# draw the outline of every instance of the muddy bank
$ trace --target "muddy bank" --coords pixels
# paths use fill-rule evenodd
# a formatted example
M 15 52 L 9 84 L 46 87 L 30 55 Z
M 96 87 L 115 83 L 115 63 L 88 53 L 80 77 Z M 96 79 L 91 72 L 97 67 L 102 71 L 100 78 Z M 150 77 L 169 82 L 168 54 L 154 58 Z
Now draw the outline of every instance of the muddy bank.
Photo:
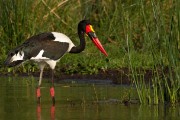
M 159 77 L 162 77 L 164 75 L 168 76 L 168 72 L 169 70 L 167 68 L 162 71 L 163 70 L 156 70 L 156 71 L 149 69 L 143 69 L 139 68 L 134 71 L 134 74 L 132 74 L 132 72 L 130 69 L 126 68 L 119 68 L 121 69 L 105 70 L 106 71 L 101 70 L 96 74 L 82 74 L 78 73 L 70 74 L 64 73 L 64 72 L 59 70 L 58 73 L 56 70 L 55 75 L 55 81 L 58 81 L 56 82 L 66 79 L 90 79 L 107 80 L 111 80 L 113 83 L 118 84 L 128 84 L 132 83 L 132 82 L 134 78 L 138 79 L 143 80 L 147 83 L 151 82 L 154 76 L 157 76 L 157 73 Z M 39 77 L 39 72 L 30 72 L 29 74 L 25 73 L 21 73 L 15 72 L 16 75 L 23 76 L 28 76 L 33 75 L 31 76 Z M 50 78 L 51 78 L 51 70 L 49 69 L 44 71 L 43 77 Z M 9 74 L 4 74 L 9 76 L 12 75 L 13 75 L 13 73 L 7 73 Z
M 56 72 L 56 78 L 57 80 L 68 79 L 90 79 L 107 80 L 111 80 L 113 83 L 118 84 L 129 84 L 131 83 L 133 78 L 132 76 L 132 72 L 127 68 L 123 68 L 121 69 L 108 70 L 104 71 L 100 70 L 97 74 L 84 74 L 86 75 L 78 74 L 74 74 L 70 75 L 61 73 L 58 76 Z M 142 75 L 142 73 L 136 76 L 138 77 L 142 77 L 143 74 L 144 79 L 147 82 L 151 81 L 153 73 L 153 71 L 151 70 L 146 70 Z

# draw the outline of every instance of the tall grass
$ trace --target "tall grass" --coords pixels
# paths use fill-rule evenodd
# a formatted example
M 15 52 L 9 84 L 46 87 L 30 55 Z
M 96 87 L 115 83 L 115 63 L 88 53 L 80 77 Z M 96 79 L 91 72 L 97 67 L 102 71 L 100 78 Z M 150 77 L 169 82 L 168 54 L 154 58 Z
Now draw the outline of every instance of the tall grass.
M 144 30 L 141 37 L 149 44 L 144 44 L 146 48 L 149 48 L 149 53 L 148 57 L 152 60 L 154 64 L 151 68 L 153 72 L 152 79 L 152 83 L 144 84 L 145 79 L 143 77 L 139 77 L 139 73 L 136 68 L 136 66 L 133 66 L 133 55 L 134 49 L 131 48 L 132 44 L 131 40 L 133 40 L 132 35 L 133 31 L 132 30 L 132 21 L 129 17 L 124 16 L 125 29 L 127 34 L 126 34 L 125 38 L 127 42 L 128 53 L 129 59 L 129 67 L 132 73 L 132 78 L 137 90 L 141 103 L 148 103 L 159 104 L 160 101 L 164 103 L 168 101 L 169 102 L 174 104 L 174 103 L 178 102 L 179 98 L 180 82 L 179 77 L 179 27 L 179 9 L 177 1 L 167 1 L 170 2 L 168 5 L 162 3 L 162 2 L 151 0 L 147 2 L 140 0 L 139 3 L 140 8 L 138 12 L 141 18 L 143 19 L 142 24 Z
M 80 20 L 85 19 L 90 19 L 100 40 L 103 44 L 109 55 L 106 59 L 101 53 L 96 50 L 89 39 L 87 39 L 87 49 L 79 55 L 66 55 L 57 66 L 57 71 L 64 69 L 64 72 L 71 74 L 75 73 L 90 74 L 94 74 L 98 72 L 98 70 L 117 69 L 124 67 L 128 67 L 131 72 L 130 77 L 132 79 L 132 83 L 136 86 L 139 97 L 141 103 L 148 103 L 159 104 L 159 102 L 165 103 L 167 101 L 173 103 L 179 101 L 180 94 L 179 65 L 179 57 L 180 39 L 179 35 L 180 27 L 179 23 L 180 15 L 180 2 L 177 0 L 166 0 L 162 1 L 150 0 L 125 0 L 127 1 L 119 0 L 116 1 L 112 0 L 89 0 L 87 1 L 77 0 L 11 0 L 1 0 L 0 3 L 0 44 L 1 64 L 4 60 L 8 51 L 24 41 L 32 35 L 47 31 L 56 31 L 64 33 L 69 36 L 75 44 L 79 44 L 79 40 L 77 36 L 77 25 Z M 20 67 L 19 71 L 27 72 L 36 71 L 35 65 L 25 64 L 26 67 Z M 147 83 L 144 75 L 145 75 L 147 69 L 152 71 L 151 81 Z M 3 73 L 5 69 L 0 69 Z

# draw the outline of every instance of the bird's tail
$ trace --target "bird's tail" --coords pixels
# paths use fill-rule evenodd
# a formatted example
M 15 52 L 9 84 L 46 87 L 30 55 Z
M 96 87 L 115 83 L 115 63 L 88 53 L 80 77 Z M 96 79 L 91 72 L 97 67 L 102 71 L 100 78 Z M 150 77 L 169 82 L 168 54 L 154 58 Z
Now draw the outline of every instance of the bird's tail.
M 25 61 L 24 56 L 24 52 L 23 51 L 19 51 L 15 50 L 16 51 L 12 50 L 14 51 L 10 51 L 4 63 L 5 66 L 9 67 L 13 67 L 18 65 Z

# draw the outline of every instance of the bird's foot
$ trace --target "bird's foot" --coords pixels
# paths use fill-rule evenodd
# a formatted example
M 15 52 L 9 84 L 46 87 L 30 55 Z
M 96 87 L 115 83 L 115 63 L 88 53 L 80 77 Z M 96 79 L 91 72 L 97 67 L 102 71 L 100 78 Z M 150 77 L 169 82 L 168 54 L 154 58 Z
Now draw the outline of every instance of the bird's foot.
M 40 98 L 41 96 L 40 87 L 37 87 L 36 91 L 37 103 L 40 104 Z
M 55 105 L 55 92 L 54 87 L 51 87 L 50 90 L 50 94 L 52 98 L 53 105 Z

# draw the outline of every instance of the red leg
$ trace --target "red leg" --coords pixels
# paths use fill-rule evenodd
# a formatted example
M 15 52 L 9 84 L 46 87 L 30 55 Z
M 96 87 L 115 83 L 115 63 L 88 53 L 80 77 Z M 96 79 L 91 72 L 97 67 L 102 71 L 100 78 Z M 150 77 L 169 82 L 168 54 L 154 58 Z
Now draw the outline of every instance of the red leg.
M 43 68 L 44 70 L 45 64 L 43 63 L 39 63 L 40 71 L 39 81 L 38 86 L 36 90 L 37 103 L 40 104 L 40 99 L 41 95 L 40 88 L 42 80 L 43 72 Z
M 53 106 L 55 103 L 55 92 L 54 87 L 53 85 L 50 89 L 50 94 L 52 98 Z
M 53 105 L 55 105 L 55 96 L 54 83 L 54 69 L 52 69 L 52 79 L 51 77 L 52 83 L 52 87 L 50 89 L 50 94 L 52 98 Z
M 40 87 L 37 87 L 36 91 L 37 103 L 40 104 L 40 98 L 41 96 Z
M 51 87 L 50 90 L 51 97 L 54 97 L 55 94 L 54 87 Z

